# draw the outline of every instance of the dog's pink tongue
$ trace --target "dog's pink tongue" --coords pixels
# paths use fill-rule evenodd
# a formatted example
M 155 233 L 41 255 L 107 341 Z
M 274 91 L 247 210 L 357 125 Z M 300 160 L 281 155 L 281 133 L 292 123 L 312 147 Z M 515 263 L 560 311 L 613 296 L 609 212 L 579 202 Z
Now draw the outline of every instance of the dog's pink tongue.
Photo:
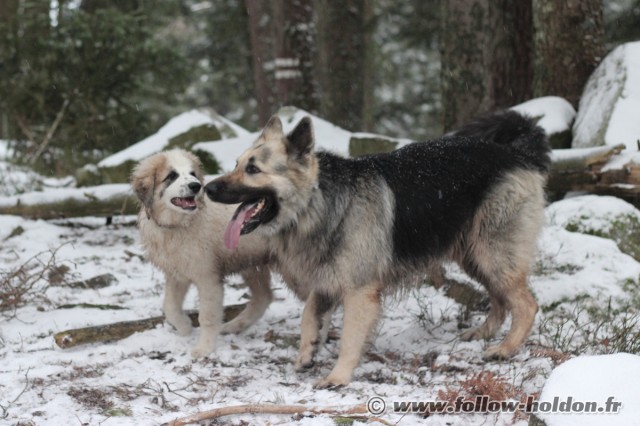
M 243 224 L 245 220 L 252 210 L 252 208 L 255 206 L 249 205 L 240 210 L 236 216 L 229 223 L 226 229 L 224 237 L 225 246 L 231 250 L 236 250 L 238 246 L 241 232 Z

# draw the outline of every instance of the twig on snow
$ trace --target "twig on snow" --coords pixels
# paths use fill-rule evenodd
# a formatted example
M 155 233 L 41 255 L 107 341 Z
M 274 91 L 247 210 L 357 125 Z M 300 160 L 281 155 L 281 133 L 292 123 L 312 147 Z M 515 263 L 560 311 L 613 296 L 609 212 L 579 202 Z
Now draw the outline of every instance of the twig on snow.
M 337 416 L 343 416 L 368 414 L 366 403 L 348 407 L 342 406 L 318 407 L 311 407 L 300 405 L 284 405 L 262 404 L 248 404 L 246 405 L 228 406 L 197 413 L 186 417 L 180 418 L 165 424 L 162 426 L 181 426 L 232 415 L 251 414 L 276 414 L 291 415 L 295 414 L 306 415 L 316 415 L 325 414 Z M 367 417 L 367 420 L 376 421 L 386 425 L 392 424 L 376 417 Z

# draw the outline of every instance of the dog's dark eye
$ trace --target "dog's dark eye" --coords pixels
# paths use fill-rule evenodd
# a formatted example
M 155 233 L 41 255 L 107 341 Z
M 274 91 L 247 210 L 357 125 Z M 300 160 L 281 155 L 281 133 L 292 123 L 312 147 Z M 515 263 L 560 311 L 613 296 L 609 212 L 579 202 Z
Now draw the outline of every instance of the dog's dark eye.
M 253 164 L 248 164 L 245 169 L 245 172 L 248 174 L 256 174 L 261 172 L 261 171 L 258 167 Z
M 197 177 L 195 172 L 191 172 L 190 175 L 194 177 Z
M 172 181 L 178 178 L 178 173 L 175 171 L 171 171 L 167 176 L 164 181 Z

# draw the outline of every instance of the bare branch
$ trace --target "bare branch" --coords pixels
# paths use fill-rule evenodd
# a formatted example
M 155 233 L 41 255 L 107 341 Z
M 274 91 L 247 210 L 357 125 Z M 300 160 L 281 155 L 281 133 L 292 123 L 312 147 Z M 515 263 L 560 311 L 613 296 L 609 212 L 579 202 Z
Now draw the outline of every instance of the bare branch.
M 181 426 L 232 415 L 251 414 L 275 414 L 292 415 L 296 414 L 303 415 L 316 415 L 325 414 L 337 416 L 362 415 L 368 414 L 366 403 L 353 406 L 309 407 L 301 405 L 284 405 L 262 404 L 249 404 L 243 405 L 223 407 L 198 413 L 169 422 L 162 426 Z M 390 424 L 378 418 L 370 419 L 386 424 Z
M 54 121 L 48 130 L 42 142 L 38 148 L 27 160 L 29 164 L 33 165 L 40 156 L 44 151 L 49 144 L 65 114 L 70 102 L 68 98 L 64 100 L 63 104 L 56 117 Z

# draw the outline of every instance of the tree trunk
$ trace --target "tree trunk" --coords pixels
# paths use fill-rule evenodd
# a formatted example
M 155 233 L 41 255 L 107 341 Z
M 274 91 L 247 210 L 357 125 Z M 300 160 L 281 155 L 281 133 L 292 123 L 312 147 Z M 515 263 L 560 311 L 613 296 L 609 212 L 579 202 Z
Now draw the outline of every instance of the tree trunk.
M 495 2 L 490 2 L 490 19 L 489 26 L 495 30 L 490 33 L 491 41 L 485 45 L 485 61 L 488 65 L 488 89 L 486 93 L 488 110 L 493 111 L 509 107 L 531 99 L 533 91 L 533 29 L 532 6 L 531 1 L 520 1 L 503 0 Z
M 565 98 L 576 108 L 587 80 L 601 60 L 604 53 L 604 38 L 602 4 L 600 0 L 533 0 L 533 11 L 535 34 L 534 46 L 535 50 L 535 67 L 534 96 L 559 96 Z
M 273 21 L 274 17 L 271 10 L 271 2 L 259 0 L 245 0 L 248 17 L 255 91 L 259 120 L 261 124 L 265 124 L 274 112 L 276 103 L 275 98 L 276 89 L 274 76 L 275 38 Z
M 142 4 L 142 0 L 82 0 L 80 7 L 84 11 L 89 13 L 93 13 L 101 9 L 109 8 L 113 8 L 126 13 L 133 12 L 139 10 Z
M 279 105 L 294 105 L 315 114 L 319 112 L 319 98 L 317 76 L 317 66 L 315 62 L 317 55 L 316 28 L 313 13 L 313 3 L 302 0 L 287 0 L 283 2 L 276 1 L 277 4 L 281 4 L 282 30 L 279 34 L 278 47 L 278 53 L 275 64 L 275 75 Z
M 441 77 L 443 104 L 443 122 L 445 131 L 458 127 L 479 114 L 490 112 L 517 104 L 530 98 L 532 91 L 532 19 L 531 4 L 527 1 L 517 1 L 462 0 L 454 2 L 444 2 L 442 40 L 442 66 Z
M 347 0 L 341 1 L 319 0 L 319 10 L 323 15 L 320 22 L 322 26 L 320 33 L 324 35 L 321 43 L 323 66 L 323 103 L 322 108 L 325 118 L 339 126 L 354 131 L 363 130 L 364 102 L 368 97 L 365 93 L 365 83 L 367 73 L 372 71 L 367 69 L 367 40 L 371 35 L 370 29 L 367 24 L 367 13 L 370 9 L 369 0 Z
M 488 43 L 488 0 L 460 0 L 443 2 L 442 55 L 441 76 L 443 107 L 443 124 L 445 132 L 455 128 L 466 122 L 477 114 L 488 110 L 488 105 L 483 105 L 487 90 L 485 80 L 486 70 L 484 64 L 483 46 Z
M 10 49 L 10 45 L 13 41 L 17 30 L 16 19 L 19 4 L 19 0 L 1 0 L 0 5 L 0 64 L 7 59 Z M 0 139 L 10 140 L 9 116 L 8 112 L 2 104 L 2 100 L 0 100 Z

